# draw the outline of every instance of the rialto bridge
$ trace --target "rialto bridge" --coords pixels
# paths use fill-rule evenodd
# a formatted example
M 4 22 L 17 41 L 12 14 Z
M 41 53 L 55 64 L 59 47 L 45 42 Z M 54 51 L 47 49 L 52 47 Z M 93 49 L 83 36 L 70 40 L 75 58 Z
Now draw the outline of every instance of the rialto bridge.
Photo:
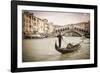
M 87 34 L 89 35 L 91 33 L 86 29 L 81 27 L 73 26 L 65 26 L 67 27 L 62 27 L 58 29 L 55 30 L 55 35 L 58 35 L 60 33 L 64 36 L 83 36 Z

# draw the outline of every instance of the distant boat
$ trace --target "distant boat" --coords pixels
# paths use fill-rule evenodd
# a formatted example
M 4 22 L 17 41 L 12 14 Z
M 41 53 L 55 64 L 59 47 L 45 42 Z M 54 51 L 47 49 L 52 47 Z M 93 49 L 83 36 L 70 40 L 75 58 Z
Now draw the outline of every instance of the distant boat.
M 81 47 L 79 43 L 75 45 L 73 45 L 69 43 L 66 48 L 64 48 L 58 47 L 56 41 L 55 43 L 55 49 L 59 52 L 63 54 L 64 54 L 76 51 L 77 50 Z

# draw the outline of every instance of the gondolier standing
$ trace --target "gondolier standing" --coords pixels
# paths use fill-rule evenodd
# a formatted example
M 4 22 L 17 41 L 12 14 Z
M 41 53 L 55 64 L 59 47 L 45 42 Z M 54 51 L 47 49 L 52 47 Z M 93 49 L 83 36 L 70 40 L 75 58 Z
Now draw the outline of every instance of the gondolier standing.
M 61 47 L 61 41 L 63 38 L 61 34 L 61 32 L 57 35 L 59 43 L 59 47 Z

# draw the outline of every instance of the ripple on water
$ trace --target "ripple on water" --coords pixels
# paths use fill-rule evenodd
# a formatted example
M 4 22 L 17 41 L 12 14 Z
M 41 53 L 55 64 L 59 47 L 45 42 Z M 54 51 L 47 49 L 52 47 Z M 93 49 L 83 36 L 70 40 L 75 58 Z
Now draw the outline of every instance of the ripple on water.
M 55 41 L 57 41 L 57 38 L 47 38 L 45 39 L 24 39 L 23 42 L 22 54 L 23 62 L 29 62 L 44 61 L 49 61 L 64 60 L 70 60 L 89 59 L 90 57 L 90 40 L 88 39 L 84 39 L 84 41 L 85 42 L 81 43 L 81 48 L 76 51 L 75 51 L 71 53 L 64 54 L 60 54 L 59 52 L 55 50 Z M 76 44 L 77 43 L 80 41 L 81 41 L 81 37 L 64 37 L 64 39 L 66 42 L 66 43 L 62 41 L 62 47 L 66 47 L 67 44 L 70 43 Z

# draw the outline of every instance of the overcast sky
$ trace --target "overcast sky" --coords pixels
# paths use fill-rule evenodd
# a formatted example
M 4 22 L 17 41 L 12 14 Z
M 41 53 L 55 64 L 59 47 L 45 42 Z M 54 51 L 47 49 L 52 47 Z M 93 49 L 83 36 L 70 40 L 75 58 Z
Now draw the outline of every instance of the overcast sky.
M 67 13 L 61 12 L 50 12 L 36 11 L 29 11 L 33 13 L 34 13 L 35 16 L 40 18 L 43 19 L 48 19 L 48 22 L 53 22 L 54 25 L 64 25 L 76 23 L 89 21 L 90 19 L 90 14 L 86 13 L 75 13 L 67 12 L 69 13 L 65 12 Z

